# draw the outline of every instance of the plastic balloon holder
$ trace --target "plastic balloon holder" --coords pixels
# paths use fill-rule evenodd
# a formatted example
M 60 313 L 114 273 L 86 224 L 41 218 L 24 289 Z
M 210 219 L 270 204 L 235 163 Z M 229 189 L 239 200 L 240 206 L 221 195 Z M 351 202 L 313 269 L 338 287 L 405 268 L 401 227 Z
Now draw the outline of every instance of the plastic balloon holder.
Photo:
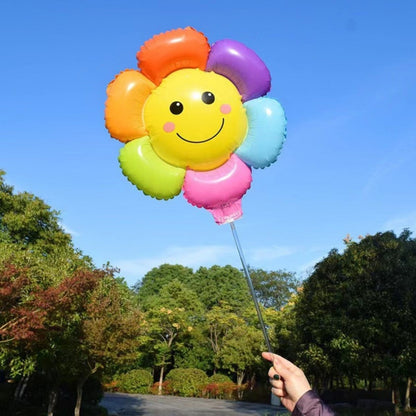
M 119 163 L 123 173 L 132 184 L 145 194 L 162 201 L 173 198 L 181 193 L 190 204 L 209 211 L 217 224 L 230 223 L 234 238 L 265 337 L 267 348 L 271 351 L 270 345 L 235 228 L 234 221 L 242 216 L 242 199 L 252 183 L 252 168 L 266 168 L 276 161 L 286 137 L 286 117 L 280 104 L 275 100 L 266 96 L 271 87 L 271 77 L 268 68 L 255 52 L 240 42 L 228 39 L 218 41 L 211 45 L 203 33 L 189 27 L 159 34 L 145 42 L 137 53 L 138 69 L 128 69 L 119 73 L 108 86 L 105 113 L 106 126 L 111 136 L 125 144 L 119 152 Z

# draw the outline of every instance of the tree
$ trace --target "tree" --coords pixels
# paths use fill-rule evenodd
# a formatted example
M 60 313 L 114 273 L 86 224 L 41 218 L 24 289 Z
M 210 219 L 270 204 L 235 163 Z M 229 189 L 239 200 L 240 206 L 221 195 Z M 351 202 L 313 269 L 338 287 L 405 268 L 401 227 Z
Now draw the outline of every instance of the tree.
M 52 416 L 58 395 L 58 387 L 61 382 L 73 379 L 77 381 L 77 400 L 74 415 L 79 416 L 81 404 L 83 386 L 89 376 L 108 366 L 124 365 L 138 360 L 137 353 L 141 331 L 141 315 L 134 304 L 134 300 L 119 281 L 113 278 L 111 270 L 79 270 L 58 285 L 32 292 L 24 300 L 24 283 L 28 281 L 23 273 L 10 266 L 7 273 L 12 277 L 12 284 L 6 287 L 4 283 L 5 279 L 0 279 L 0 297 L 9 294 L 14 306 L 8 309 L 7 323 L 3 324 L 0 334 L 4 342 L 9 341 L 16 349 L 21 351 L 22 359 L 35 358 L 33 369 L 41 370 L 48 375 L 51 385 L 48 414 Z
M 198 294 L 200 299 L 208 311 L 215 306 L 220 306 L 224 301 L 235 311 L 245 309 L 251 301 L 248 287 L 242 272 L 235 268 L 229 265 L 224 267 L 218 266 L 213 266 L 209 268 L 202 267 L 197 270 L 193 278 L 192 288 Z
M 193 276 L 193 269 L 179 265 L 162 264 L 164 265 L 154 268 L 145 275 L 142 280 L 135 284 L 134 289 L 137 292 L 139 301 L 145 308 L 147 300 L 156 295 L 161 291 L 164 286 L 175 280 L 176 280 L 188 286 Z
M 285 271 L 266 271 L 262 269 L 251 269 L 250 267 L 249 272 L 257 298 L 260 304 L 267 308 L 273 308 L 277 310 L 281 309 L 289 300 L 291 296 L 296 290 L 300 284 L 294 273 Z
M 259 362 L 260 353 L 264 346 L 261 330 L 258 327 L 257 317 L 254 306 L 250 305 L 240 314 L 235 313 L 230 306 L 225 302 L 218 306 L 214 306 L 211 310 L 206 313 L 206 321 L 209 330 L 208 335 L 213 354 L 214 374 L 218 371 L 229 372 L 235 375 L 236 381 L 240 389 L 238 394 L 242 394 L 241 388 L 245 378 L 250 371 L 254 375 L 254 369 L 258 366 Z
M 377 378 L 390 378 L 393 390 L 403 376 L 409 376 L 410 367 L 406 367 L 400 359 L 414 343 L 415 324 L 414 293 L 416 277 L 415 266 L 416 255 L 415 244 L 407 230 L 398 237 L 392 232 L 378 233 L 373 236 L 368 236 L 357 243 L 348 240 L 344 253 L 340 254 L 335 250 L 331 251 L 327 257 L 315 266 L 314 271 L 305 283 L 296 305 L 296 317 L 304 350 L 313 347 L 316 354 L 309 354 L 309 360 L 312 365 L 311 356 L 318 360 L 320 368 L 319 373 L 326 375 L 327 381 L 347 374 L 351 378 L 355 375 L 369 381 L 369 389 Z
M 67 380 L 77 381 L 78 400 L 75 409 L 75 415 L 79 415 L 83 384 L 90 375 L 104 368 L 122 366 L 137 360 L 138 337 L 141 333 L 141 317 L 133 294 L 121 280 L 114 279 L 111 267 L 101 270 L 94 267 L 91 260 L 73 247 L 71 238 L 59 225 L 58 213 L 54 211 L 40 199 L 28 193 L 15 194 L 11 186 L 6 185 L 0 171 L 0 364 L 3 369 L 7 369 L 14 378 L 21 377 L 14 397 L 21 398 L 30 376 L 36 372 L 45 374 L 50 384 L 48 415 L 53 415 L 60 383 Z
M 0 264 L 12 264 L 17 267 L 26 269 L 28 279 L 35 285 L 39 285 L 46 288 L 61 281 L 78 268 L 93 268 L 92 260 L 73 247 L 70 235 L 65 232 L 59 224 L 59 213 L 51 208 L 40 199 L 27 192 L 14 193 L 13 187 L 6 184 L 3 178 L 4 172 L 0 171 Z
M 21 245 L 27 247 L 31 247 L 35 245 L 46 255 L 57 246 L 64 246 L 71 245 L 71 238 L 69 234 L 65 233 L 59 224 L 58 217 L 59 213 L 53 210 L 39 198 L 29 193 L 25 192 L 14 194 L 13 187 L 5 184 L 3 178 L 4 172 L 0 170 L 0 242 L 7 242 Z
M 149 351 L 149 345 L 151 345 L 153 354 L 150 354 L 154 364 L 159 370 L 159 394 L 162 394 L 162 386 L 167 366 L 173 365 L 173 353 L 177 343 L 182 343 L 188 337 L 193 330 L 194 325 L 199 322 L 202 312 L 202 306 L 195 293 L 178 280 L 174 280 L 162 287 L 157 296 L 152 297 L 147 301 L 146 320 L 148 329 L 143 348 Z
M 102 276 L 102 272 L 88 271 L 79 271 L 71 277 L 64 280 L 56 286 L 52 286 L 46 289 L 40 288 L 34 291 L 32 287 L 26 288 L 22 286 L 22 289 L 29 289 L 26 296 L 25 290 L 21 290 L 20 302 L 16 303 L 8 312 L 9 316 L 8 322 L 2 326 L 1 336 L 11 343 L 13 347 L 21 351 L 24 359 L 28 357 L 35 357 L 36 369 L 41 369 L 48 375 L 51 383 L 48 414 L 52 415 L 57 399 L 58 386 L 63 377 L 71 373 L 76 366 L 75 357 L 79 357 L 76 353 L 79 345 L 78 340 L 79 327 L 90 293 L 96 286 L 98 281 Z M 20 274 L 14 279 L 15 283 L 21 279 Z
M 135 304 L 134 298 L 124 282 L 113 278 L 113 270 L 110 269 L 92 292 L 85 307 L 85 317 L 82 321 L 76 351 L 76 370 L 74 375 L 77 379 L 77 400 L 73 416 L 79 416 L 81 405 L 83 387 L 88 378 L 99 370 L 104 371 L 125 368 L 138 361 L 139 355 L 138 350 L 142 333 L 143 320 L 142 314 Z
M 293 293 L 286 305 L 283 306 L 277 314 L 274 323 L 274 329 L 275 333 L 274 337 L 275 341 L 275 351 L 281 355 L 289 359 L 290 361 L 295 362 L 298 356 L 300 343 L 295 311 L 295 307 L 300 295 L 298 294 L 302 291 L 302 287 L 298 287 L 297 293 Z
M 235 326 L 240 325 L 244 323 L 226 302 L 224 302 L 218 306 L 213 306 L 211 310 L 206 313 L 206 321 L 208 325 L 208 336 L 213 353 L 214 374 L 220 369 L 222 368 L 222 352 L 227 335 L 230 333 Z
M 261 342 L 261 331 L 251 326 L 246 325 L 242 319 L 237 325 L 233 327 L 226 336 L 224 340 L 220 355 L 223 368 L 228 370 L 236 375 L 237 384 L 240 389 L 240 399 L 242 393 L 241 388 L 248 370 L 260 364 Z

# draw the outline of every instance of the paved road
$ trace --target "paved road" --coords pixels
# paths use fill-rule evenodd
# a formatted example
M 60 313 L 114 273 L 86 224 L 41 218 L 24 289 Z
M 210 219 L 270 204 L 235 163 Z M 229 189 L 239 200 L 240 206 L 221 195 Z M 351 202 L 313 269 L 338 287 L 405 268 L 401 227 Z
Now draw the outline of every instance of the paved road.
M 168 396 L 161 396 L 115 393 L 106 393 L 100 404 L 108 409 L 110 415 L 119 416 L 209 416 L 217 415 L 228 416 L 274 416 L 278 415 L 285 416 L 290 414 L 282 407 L 278 407 L 270 405 L 232 401 L 210 399 L 188 398 Z

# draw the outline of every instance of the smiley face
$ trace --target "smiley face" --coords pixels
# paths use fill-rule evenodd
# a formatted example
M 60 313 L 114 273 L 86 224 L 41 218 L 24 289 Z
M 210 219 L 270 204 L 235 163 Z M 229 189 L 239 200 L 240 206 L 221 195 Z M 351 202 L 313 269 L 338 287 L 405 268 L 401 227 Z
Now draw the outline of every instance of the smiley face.
M 146 102 L 144 110 L 144 121 L 148 131 L 152 147 L 159 157 L 170 164 L 179 167 L 202 171 L 215 169 L 227 161 L 231 154 L 243 141 L 247 132 L 247 119 L 240 95 L 233 83 L 226 78 L 213 72 L 207 72 L 196 69 L 183 69 L 174 72 L 166 77 L 158 87 L 154 89 Z

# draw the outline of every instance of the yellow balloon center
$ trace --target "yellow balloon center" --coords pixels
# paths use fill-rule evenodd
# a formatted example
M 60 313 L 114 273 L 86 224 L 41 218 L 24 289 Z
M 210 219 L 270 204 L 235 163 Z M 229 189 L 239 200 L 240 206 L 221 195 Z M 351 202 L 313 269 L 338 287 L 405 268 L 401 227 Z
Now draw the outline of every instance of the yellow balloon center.
M 241 96 L 233 83 L 226 78 L 213 72 L 205 72 L 198 69 L 182 69 L 172 73 L 166 77 L 158 87 L 154 89 L 146 102 L 144 112 L 144 119 L 153 149 L 160 158 L 174 166 L 196 170 L 213 170 L 229 159 L 231 153 L 243 142 L 247 132 L 247 117 L 241 101 Z

